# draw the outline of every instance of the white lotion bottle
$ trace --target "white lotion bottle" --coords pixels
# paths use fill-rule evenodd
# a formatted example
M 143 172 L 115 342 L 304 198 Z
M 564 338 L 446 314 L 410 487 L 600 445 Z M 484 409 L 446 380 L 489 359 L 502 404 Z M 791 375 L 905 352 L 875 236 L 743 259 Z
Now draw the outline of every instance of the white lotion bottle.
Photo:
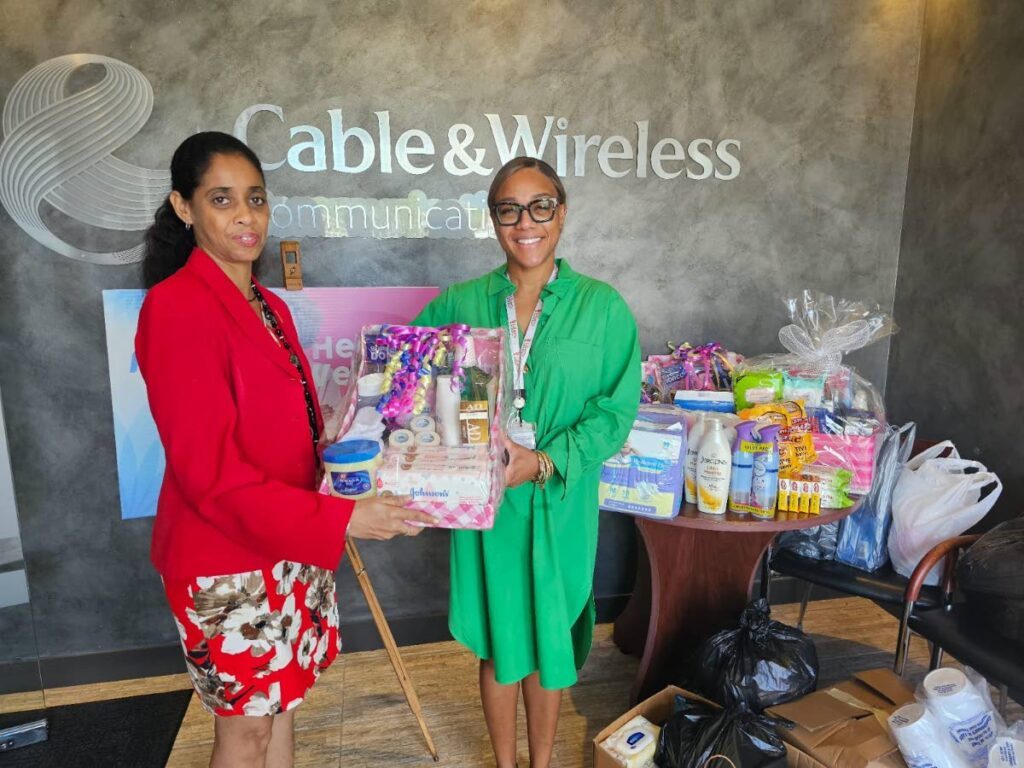
M 443 445 L 447 447 L 456 447 L 461 445 L 461 437 L 459 420 L 461 392 L 458 388 L 453 388 L 453 377 L 449 375 L 439 375 L 437 379 L 435 395 L 435 418 L 437 429 Z
M 685 502 L 692 504 L 697 504 L 697 471 L 698 453 L 705 430 L 706 420 L 706 412 L 700 410 L 696 415 L 696 421 L 687 436 L 687 447 L 684 474 Z
M 698 454 L 697 469 L 697 484 L 698 510 L 703 513 L 721 515 L 725 514 L 729 494 L 731 475 L 732 452 L 722 423 L 716 419 L 708 419 L 705 424 L 703 437 Z

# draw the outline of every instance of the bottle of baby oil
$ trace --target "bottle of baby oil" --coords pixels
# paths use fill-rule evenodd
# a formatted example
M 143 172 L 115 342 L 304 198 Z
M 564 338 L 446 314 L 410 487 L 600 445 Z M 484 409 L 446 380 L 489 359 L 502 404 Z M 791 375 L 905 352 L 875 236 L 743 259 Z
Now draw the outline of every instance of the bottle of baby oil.
M 704 513 L 721 515 L 725 513 L 729 496 L 732 458 L 732 452 L 722 424 L 718 419 L 707 419 L 705 423 L 704 436 L 699 449 L 697 465 L 697 484 L 698 510 Z

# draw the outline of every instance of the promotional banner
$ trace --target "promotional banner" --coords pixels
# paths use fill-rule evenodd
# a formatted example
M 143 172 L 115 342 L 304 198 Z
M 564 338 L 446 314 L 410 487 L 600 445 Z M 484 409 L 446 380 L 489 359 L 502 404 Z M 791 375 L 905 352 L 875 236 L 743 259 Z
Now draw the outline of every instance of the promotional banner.
M 361 327 L 368 324 L 409 322 L 440 291 L 433 287 L 390 287 L 386 288 L 309 288 L 296 292 L 273 289 L 287 304 L 296 324 L 301 344 L 311 364 L 315 385 L 329 435 L 332 421 L 356 372 L 353 368 Z M 139 312 L 145 294 L 144 290 L 104 290 L 103 298 L 122 519 L 154 516 L 165 463 L 163 451 L 148 405 L 145 386 L 134 355 L 134 342 Z

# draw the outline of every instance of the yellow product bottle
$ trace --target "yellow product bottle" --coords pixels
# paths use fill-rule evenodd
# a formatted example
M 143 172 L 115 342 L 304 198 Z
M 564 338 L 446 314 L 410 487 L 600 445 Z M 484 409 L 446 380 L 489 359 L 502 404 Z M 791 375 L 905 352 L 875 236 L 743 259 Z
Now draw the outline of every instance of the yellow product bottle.
M 698 454 L 697 465 L 697 486 L 698 508 L 700 512 L 719 515 L 725 514 L 730 486 L 732 453 L 721 422 L 716 419 L 708 419 L 705 424 L 705 431 Z

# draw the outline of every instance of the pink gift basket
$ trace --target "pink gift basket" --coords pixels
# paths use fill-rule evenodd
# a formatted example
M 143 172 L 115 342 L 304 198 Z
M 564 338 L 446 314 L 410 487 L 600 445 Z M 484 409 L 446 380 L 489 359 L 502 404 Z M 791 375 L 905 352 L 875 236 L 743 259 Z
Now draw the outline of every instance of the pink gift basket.
M 503 330 L 451 325 L 434 328 L 414 326 L 374 325 L 363 327 L 357 356 L 358 377 L 348 393 L 336 430 L 338 442 L 349 440 L 374 440 L 381 447 L 374 471 L 376 494 L 411 496 L 413 507 L 435 516 L 437 528 L 490 530 L 504 494 L 505 354 Z M 331 492 L 330 466 L 320 492 Z

